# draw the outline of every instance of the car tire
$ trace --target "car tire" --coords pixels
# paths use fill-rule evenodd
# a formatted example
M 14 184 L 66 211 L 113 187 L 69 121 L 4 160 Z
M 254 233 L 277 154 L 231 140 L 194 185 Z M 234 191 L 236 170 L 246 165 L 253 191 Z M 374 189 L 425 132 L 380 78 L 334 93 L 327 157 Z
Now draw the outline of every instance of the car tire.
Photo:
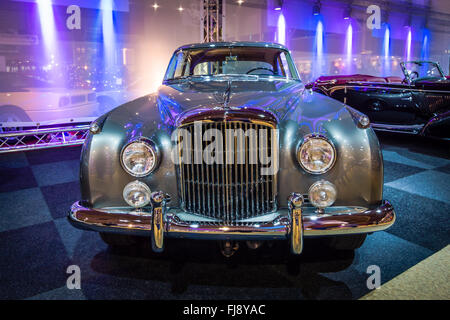
M 109 233 L 99 232 L 100 236 L 103 241 L 104 242 L 110 246 L 115 247 L 121 247 L 134 245 L 137 243 L 137 239 L 135 237 L 127 235 L 111 233 Z
M 4 122 L 8 123 L 15 122 L 30 122 L 31 120 L 24 110 L 18 107 L 10 105 L 5 105 L 7 106 L 0 106 L 0 123 Z M 12 131 L 19 131 L 23 129 L 20 127 L 1 127 L 0 125 L 0 132 L 5 133 Z
M 364 242 L 366 238 L 367 234 L 358 234 L 354 235 L 346 235 L 330 237 L 326 239 L 326 245 L 331 248 L 337 250 L 355 250 L 361 247 Z

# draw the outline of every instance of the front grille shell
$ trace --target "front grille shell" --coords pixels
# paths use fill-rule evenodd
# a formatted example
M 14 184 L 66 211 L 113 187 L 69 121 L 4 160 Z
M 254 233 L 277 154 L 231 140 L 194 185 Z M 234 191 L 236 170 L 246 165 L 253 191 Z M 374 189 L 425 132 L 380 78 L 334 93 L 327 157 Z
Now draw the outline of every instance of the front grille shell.
M 223 223 L 233 224 L 238 221 L 270 213 L 277 209 L 277 170 L 271 175 L 261 175 L 261 169 L 268 166 L 262 164 L 259 160 L 259 148 L 260 142 L 264 141 L 267 149 L 263 151 L 275 161 L 278 169 L 278 133 L 274 124 L 266 122 L 238 121 L 199 121 L 203 134 L 208 129 L 217 129 L 223 133 L 228 129 L 238 130 L 242 129 L 244 133 L 251 129 L 256 130 L 258 140 L 251 142 L 249 137 L 241 135 L 232 137 L 226 134 L 222 134 L 223 156 L 223 164 L 217 163 L 207 164 L 203 161 L 199 164 L 195 162 L 194 137 L 195 123 L 182 124 L 178 129 L 186 129 L 190 134 L 191 149 L 179 150 L 180 159 L 185 151 L 191 155 L 191 163 L 178 163 L 177 168 L 180 198 L 183 210 L 190 213 L 215 219 Z M 202 141 L 202 151 L 212 141 Z M 260 130 L 266 130 L 267 134 L 260 137 Z M 258 152 L 258 161 L 254 160 L 255 152 Z M 227 162 L 228 158 L 233 159 L 233 164 Z M 243 156 L 238 159 L 241 151 Z M 183 138 L 178 137 L 178 143 Z M 229 150 L 233 151 L 232 155 Z

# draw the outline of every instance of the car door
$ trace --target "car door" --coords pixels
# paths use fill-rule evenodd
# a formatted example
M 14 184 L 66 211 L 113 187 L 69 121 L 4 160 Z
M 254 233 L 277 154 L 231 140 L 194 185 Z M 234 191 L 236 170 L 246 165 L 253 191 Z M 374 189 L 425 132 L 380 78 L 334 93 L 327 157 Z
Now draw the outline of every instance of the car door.
M 361 83 L 357 84 L 347 84 L 342 88 L 332 91 L 331 96 L 366 114 L 373 123 L 407 125 L 416 124 L 422 121 L 419 117 L 419 109 L 416 104 L 416 100 L 410 86 L 406 84 Z

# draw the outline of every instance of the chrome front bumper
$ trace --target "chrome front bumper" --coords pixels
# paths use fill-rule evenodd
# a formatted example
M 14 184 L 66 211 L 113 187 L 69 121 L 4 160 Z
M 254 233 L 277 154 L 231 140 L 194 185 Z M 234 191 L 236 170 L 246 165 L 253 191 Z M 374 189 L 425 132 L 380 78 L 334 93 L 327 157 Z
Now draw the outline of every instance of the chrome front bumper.
M 260 221 L 253 219 L 238 222 L 232 225 L 224 225 L 217 222 L 187 219 L 181 210 L 166 207 L 163 197 L 159 192 L 159 198 L 154 196 L 152 203 L 152 210 L 112 209 L 108 210 L 87 208 L 79 202 L 73 204 L 68 218 L 72 225 L 81 229 L 103 232 L 112 232 L 132 235 L 151 236 L 154 251 L 162 251 L 164 237 L 170 237 L 227 240 L 259 240 L 290 239 L 293 244 L 297 243 L 297 247 L 293 249 L 294 253 L 300 253 L 301 251 L 303 237 L 326 236 L 378 232 L 388 228 L 395 222 L 395 213 L 391 204 L 385 200 L 377 207 L 370 209 L 359 207 L 329 207 L 322 213 L 318 213 L 314 207 L 303 206 L 301 195 L 295 194 L 298 198 L 291 196 L 288 203 L 289 208 L 280 210 L 264 217 L 260 217 Z

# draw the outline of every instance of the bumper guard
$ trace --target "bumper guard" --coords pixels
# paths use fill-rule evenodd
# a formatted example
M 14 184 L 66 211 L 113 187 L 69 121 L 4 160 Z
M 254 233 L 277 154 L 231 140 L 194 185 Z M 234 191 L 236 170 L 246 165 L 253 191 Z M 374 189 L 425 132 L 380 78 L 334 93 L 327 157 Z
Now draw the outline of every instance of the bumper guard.
M 219 240 L 260 240 L 289 239 L 291 244 L 291 251 L 296 254 L 301 254 L 303 246 L 303 237 L 327 236 L 351 234 L 369 233 L 389 228 L 395 221 L 395 213 L 392 205 L 385 199 L 377 208 L 369 209 L 357 207 L 342 207 L 346 209 L 333 211 L 328 208 L 323 212 L 318 212 L 312 207 L 303 206 L 303 197 L 297 193 L 292 193 L 288 200 L 288 209 L 280 209 L 273 220 L 261 222 L 246 222 L 230 225 L 226 225 L 215 222 L 194 222 L 181 219 L 177 213 L 167 208 L 164 192 L 153 192 L 152 197 L 152 207 L 151 211 L 125 209 L 104 210 L 88 208 L 77 202 L 72 205 L 68 218 L 71 224 L 80 229 L 102 232 L 112 232 L 133 235 L 150 236 L 153 250 L 159 252 L 164 249 L 164 237 L 171 237 Z

